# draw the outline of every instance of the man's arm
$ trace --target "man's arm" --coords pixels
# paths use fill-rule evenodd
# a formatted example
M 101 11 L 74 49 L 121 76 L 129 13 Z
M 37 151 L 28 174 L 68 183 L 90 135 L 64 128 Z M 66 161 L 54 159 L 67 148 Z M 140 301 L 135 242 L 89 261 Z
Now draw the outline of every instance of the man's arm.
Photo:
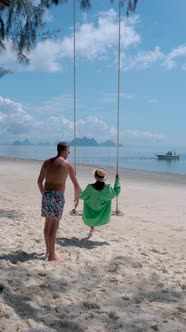
M 69 175 L 74 186 L 75 196 L 75 209 L 78 206 L 79 202 L 80 190 L 80 186 L 77 180 L 76 175 L 74 169 L 70 163 L 68 164 L 69 174 Z
M 45 166 L 45 163 L 44 163 L 41 168 L 37 183 L 38 183 L 38 186 L 41 193 L 42 194 L 44 189 L 43 184 L 43 182 L 45 178 L 45 174 L 44 170 Z

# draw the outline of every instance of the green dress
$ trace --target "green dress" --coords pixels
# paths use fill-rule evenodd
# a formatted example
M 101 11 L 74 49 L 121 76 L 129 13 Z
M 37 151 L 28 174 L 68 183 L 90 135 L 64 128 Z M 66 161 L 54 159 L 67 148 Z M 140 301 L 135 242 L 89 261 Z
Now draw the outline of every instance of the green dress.
M 119 195 L 121 187 L 120 188 L 120 183 L 119 178 L 116 178 L 115 181 L 114 188 L 112 188 L 110 184 L 108 184 L 101 190 L 97 190 L 93 188 L 92 184 L 88 184 L 85 190 L 80 189 L 80 199 L 84 200 L 83 211 L 83 217 L 82 217 L 85 224 L 91 227 L 100 226 L 106 224 L 110 221 L 111 213 L 111 202 L 113 198 Z

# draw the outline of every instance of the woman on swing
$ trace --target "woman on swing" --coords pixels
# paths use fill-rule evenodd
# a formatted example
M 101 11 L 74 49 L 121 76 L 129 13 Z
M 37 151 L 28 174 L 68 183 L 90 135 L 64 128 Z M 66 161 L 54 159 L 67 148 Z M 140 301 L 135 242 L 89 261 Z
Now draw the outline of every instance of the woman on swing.
M 103 225 L 109 223 L 111 215 L 111 202 L 113 198 L 119 195 L 121 189 L 119 177 L 118 172 L 116 175 L 114 187 L 113 189 L 110 184 L 104 184 L 107 177 L 107 173 L 105 169 L 101 168 L 96 168 L 98 169 L 93 170 L 93 174 L 97 182 L 90 184 L 88 184 L 85 190 L 80 189 L 80 199 L 84 200 L 83 211 L 83 219 L 84 223 L 90 227 L 90 231 L 89 235 L 91 236 L 95 229 L 95 227 Z

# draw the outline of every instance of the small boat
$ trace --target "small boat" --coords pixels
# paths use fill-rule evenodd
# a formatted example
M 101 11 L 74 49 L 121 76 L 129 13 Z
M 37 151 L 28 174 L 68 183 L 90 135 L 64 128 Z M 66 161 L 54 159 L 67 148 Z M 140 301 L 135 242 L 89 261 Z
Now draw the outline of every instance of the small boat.
M 176 152 L 169 151 L 165 154 L 158 154 L 156 155 L 158 159 L 171 160 L 179 160 L 179 156 L 180 155 L 176 154 Z

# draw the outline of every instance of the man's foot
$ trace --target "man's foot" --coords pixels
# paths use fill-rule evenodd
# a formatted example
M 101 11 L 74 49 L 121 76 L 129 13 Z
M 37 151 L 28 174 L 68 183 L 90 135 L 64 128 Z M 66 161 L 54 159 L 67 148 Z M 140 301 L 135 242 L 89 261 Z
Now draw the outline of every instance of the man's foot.
M 58 256 L 56 255 L 52 255 L 54 256 L 48 256 L 48 261 L 57 261 L 62 262 L 62 259 Z

